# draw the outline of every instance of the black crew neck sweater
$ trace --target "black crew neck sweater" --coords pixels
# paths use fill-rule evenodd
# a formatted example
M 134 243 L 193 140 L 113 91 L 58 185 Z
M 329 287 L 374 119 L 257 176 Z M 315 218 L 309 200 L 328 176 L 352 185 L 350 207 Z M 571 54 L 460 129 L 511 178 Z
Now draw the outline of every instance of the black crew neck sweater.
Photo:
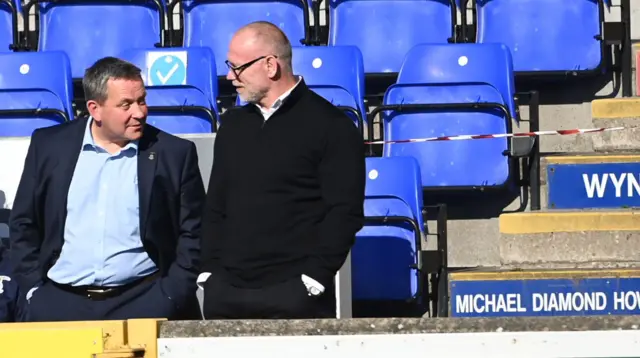
M 204 212 L 201 250 L 203 271 L 218 274 L 238 287 L 262 287 L 305 274 L 328 287 L 345 260 L 363 223 L 365 168 L 363 139 L 352 120 L 340 110 L 312 91 L 301 81 L 266 122 L 256 105 L 249 105 L 229 110 L 223 114 L 214 145 L 214 159 Z

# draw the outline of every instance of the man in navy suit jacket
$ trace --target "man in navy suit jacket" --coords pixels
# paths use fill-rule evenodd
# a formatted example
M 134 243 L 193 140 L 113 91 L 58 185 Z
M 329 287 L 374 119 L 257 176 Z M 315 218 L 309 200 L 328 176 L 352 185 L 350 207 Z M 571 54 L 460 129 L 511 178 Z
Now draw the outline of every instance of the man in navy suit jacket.
M 205 194 L 195 146 L 192 142 L 173 136 L 147 124 L 146 92 L 139 67 L 119 59 L 108 57 L 98 61 L 86 71 L 83 83 L 89 117 L 34 131 L 10 217 L 10 232 L 13 275 L 25 304 L 27 321 L 57 321 L 150 318 L 185 319 L 198 317 L 199 310 L 196 295 L 196 278 L 199 268 L 201 212 Z

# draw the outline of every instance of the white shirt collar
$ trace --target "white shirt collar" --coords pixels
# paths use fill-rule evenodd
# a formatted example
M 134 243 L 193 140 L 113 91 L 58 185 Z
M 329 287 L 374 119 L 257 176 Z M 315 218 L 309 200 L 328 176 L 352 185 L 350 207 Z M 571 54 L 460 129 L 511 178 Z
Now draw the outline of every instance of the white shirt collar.
M 256 105 L 261 112 L 263 116 L 265 121 L 269 119 L 281 106 L 284 102 L 284 101 L 299 84 L 303 78 L 300 76 L 298 76 L 298 80 L 294 86 L 285 92 L 274 101 L 273 105 L 269 108 L 265 108 L 256 103 Z

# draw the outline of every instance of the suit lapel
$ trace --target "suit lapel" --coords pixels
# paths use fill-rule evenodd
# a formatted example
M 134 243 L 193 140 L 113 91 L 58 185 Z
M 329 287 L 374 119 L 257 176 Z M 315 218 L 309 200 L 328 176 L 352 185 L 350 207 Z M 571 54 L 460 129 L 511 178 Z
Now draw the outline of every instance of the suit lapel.
M 67 202 L 68 194 L 76 166 L 82 147 L 82 143 L 88 119 L 89 118 L 77 119 L 75 124 L 69 124 L 75 126 L 69 136 L 69 140 L 63 140 L 59 142 L 58 163 L 55 167 L 53 175 L 56 183 L 53 187 L 56 188 L 55 193 L 58 196 L 54 202 L 61 206 L 60 210 L 57 210 L 60 226 L 64 231 L 64 224 L 66 220 L 67 210 Z
M 149 216 L 151 198 L 156 169 L 158 160 L 158 153 L 154 151 L 154 144 L 156 141 L 156 137 L 152 128 L 147 127 L 145 134 L 141 140 L 138 153 L 138 187 L 139 195 L 140 217 L 140 229 L 141 237 L 144 241 L 146 234 L 147 221 Z

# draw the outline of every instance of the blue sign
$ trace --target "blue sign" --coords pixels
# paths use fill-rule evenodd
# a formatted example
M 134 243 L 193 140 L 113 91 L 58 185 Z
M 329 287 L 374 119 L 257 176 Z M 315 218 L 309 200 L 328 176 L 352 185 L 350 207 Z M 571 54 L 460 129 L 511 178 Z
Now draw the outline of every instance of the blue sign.
M 481 281 L 451 281 L 450 288 L 451 303 L 450 316 L 455 317 L 562 316 L 621 315 L 640 315 L 640 278 L 586 278 L 584 279 L 532 279 Z
M 559 209 L 609 208 L 640 207 L 640 163 L 605 163 L 601 164 L 550 164 L 547 169 L 548 187 L 548 208 Z
M 185 84 L 187 72 L 186 73 L 187 68 L 185 62 L 177 56 L 170 54 L 160 56 L 153 61 L 150 66 L 149 77 L 151 84 L 156 86 L 161 85 L 181 85 Z

